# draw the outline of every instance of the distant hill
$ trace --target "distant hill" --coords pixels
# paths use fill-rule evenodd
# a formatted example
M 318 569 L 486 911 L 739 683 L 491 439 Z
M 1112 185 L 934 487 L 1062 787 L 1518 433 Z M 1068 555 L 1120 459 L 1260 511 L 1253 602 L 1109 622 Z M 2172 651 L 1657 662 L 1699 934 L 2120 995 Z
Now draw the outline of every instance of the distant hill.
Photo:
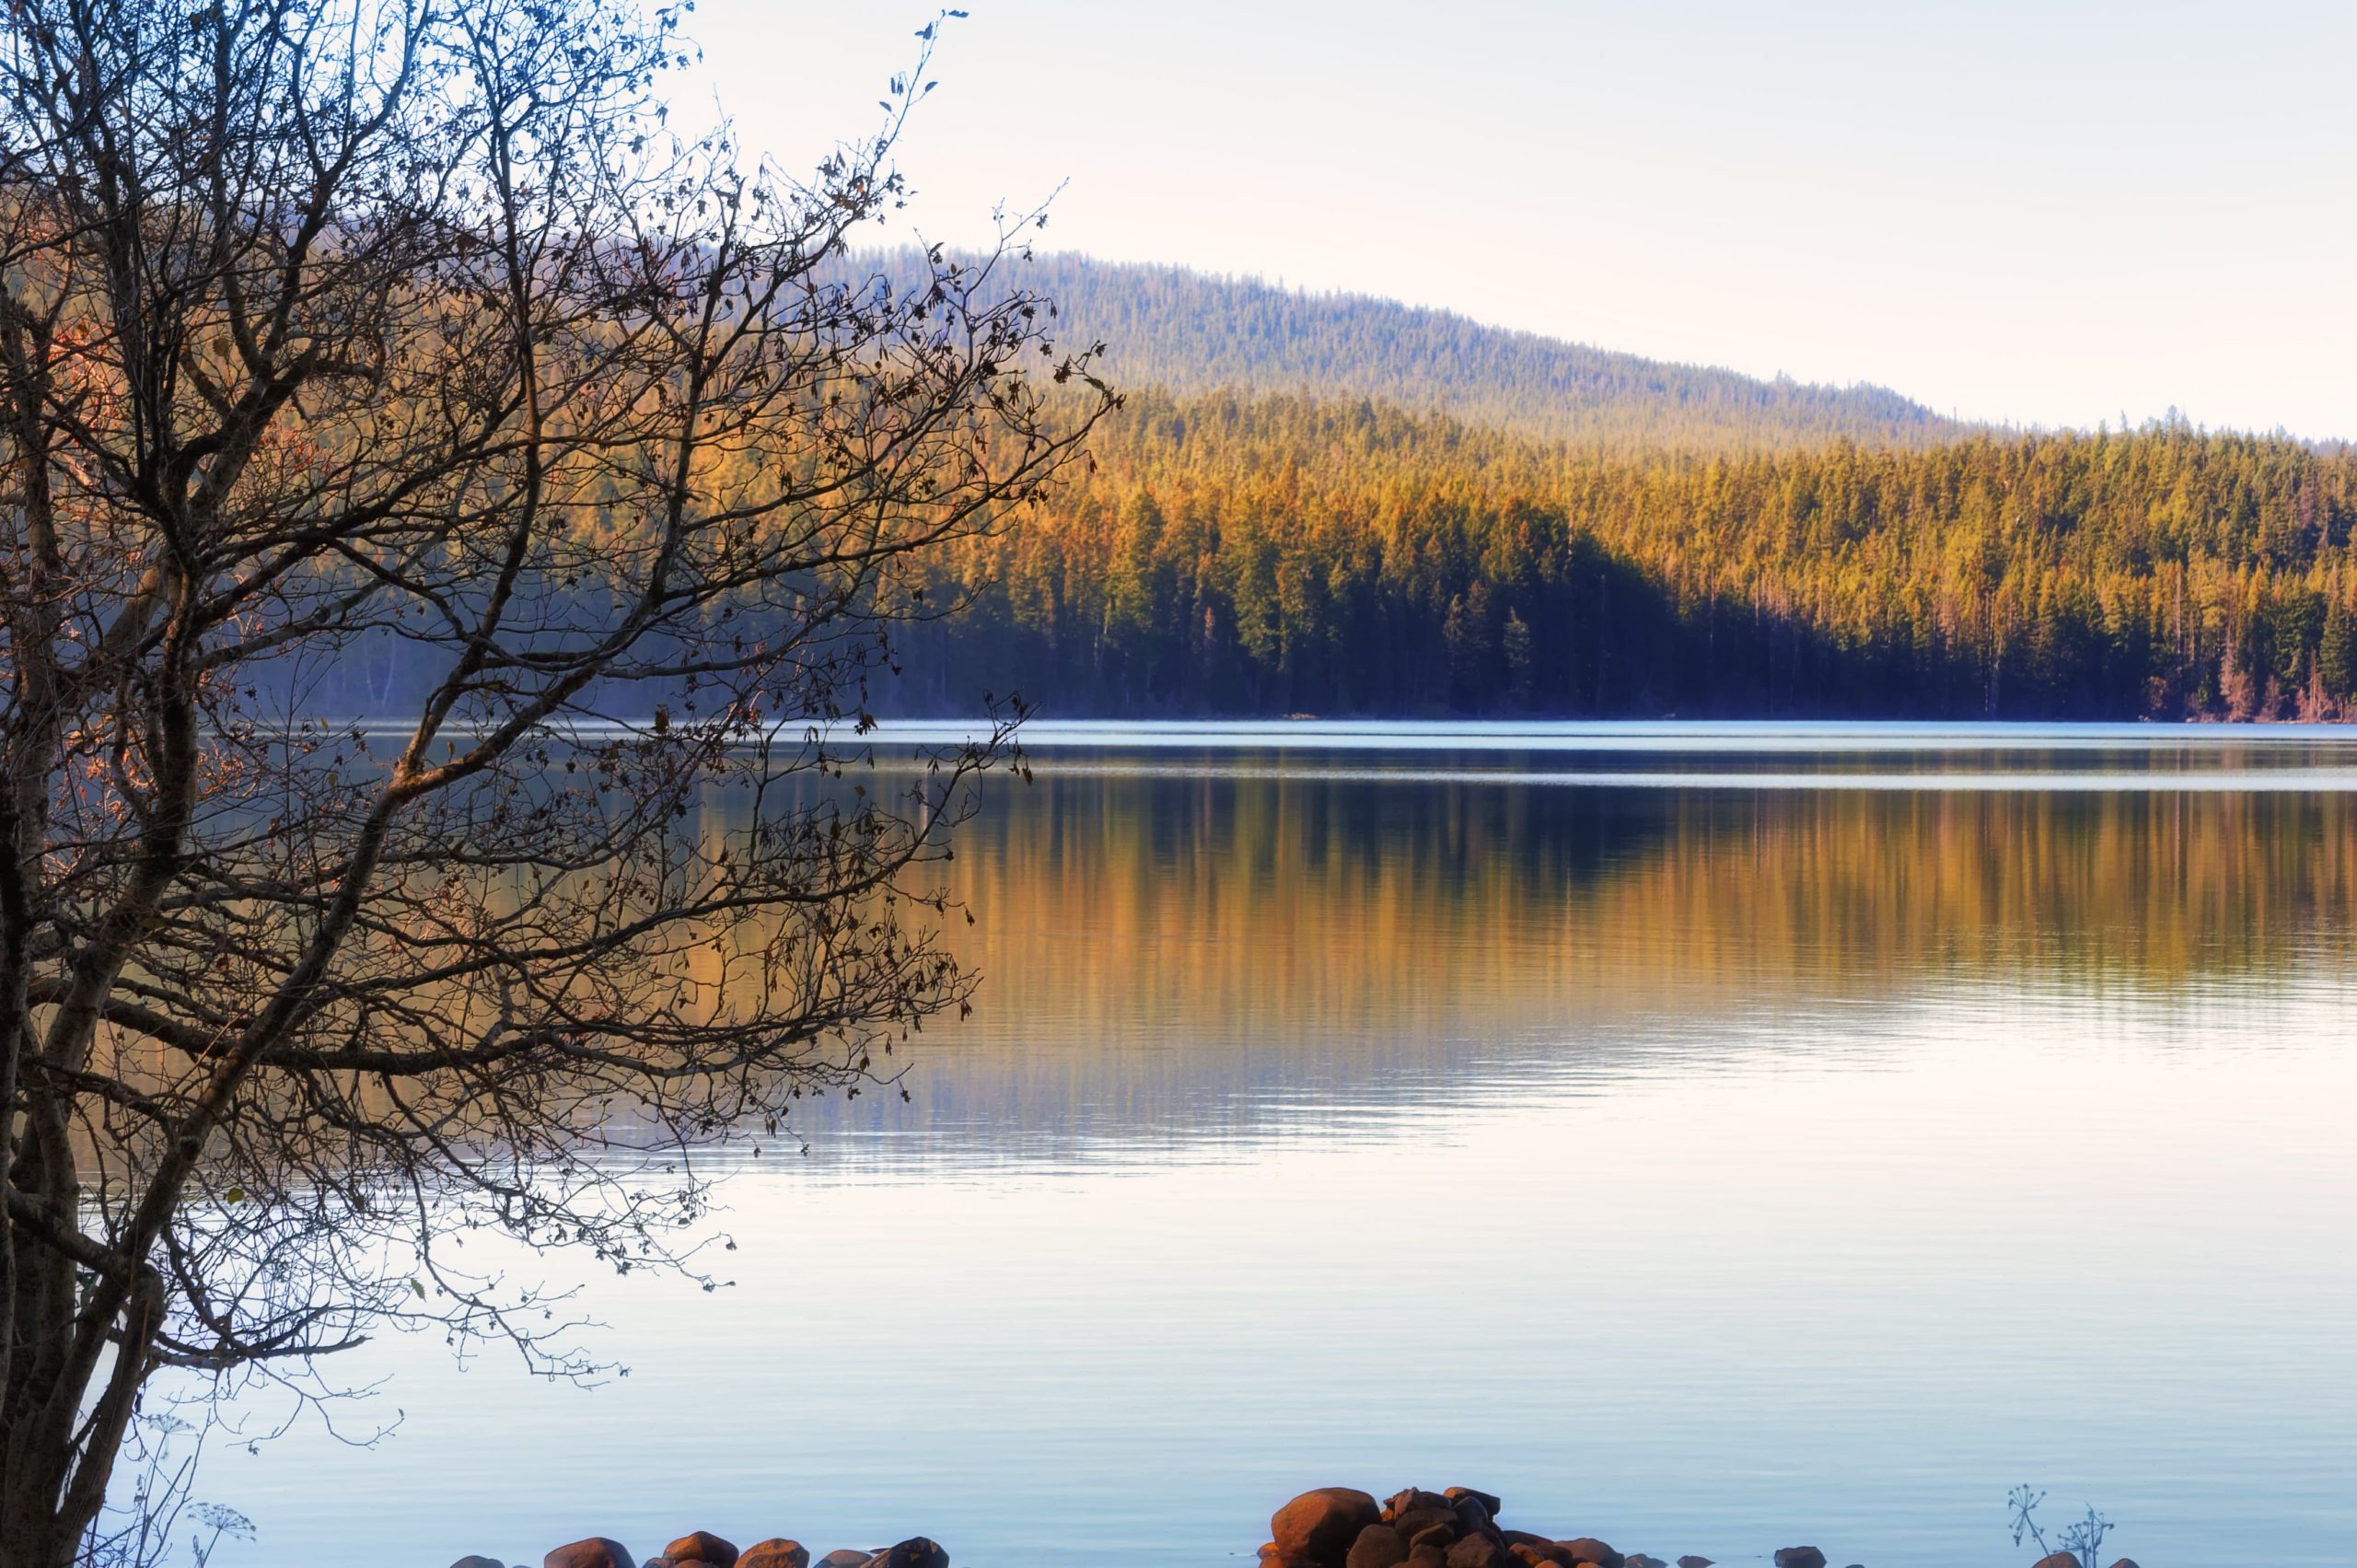
M 1986 428 L 1945 418 L 1892 390 L 1870 385 L 1838 387 L 1752 377 L 1724 369 L 1667 363 L 1479 323 L 1452 313 L 1361 295 L 1303 293 L 1254 279 L 1209 275 L 1173 266 L 1104 261 L 1075 254 L 1043 254 L 1014 273 L 1018 282 L 1058 301 L 1070 336 L 1105 339 L 1113 378 L 1125 386 L 1159 386 L 1181 396 L 1217 389 L 1378 401 L 1524 435 L 1603 449 L 1764 453 L 1814 447 L 1842 438 L 1875 447 L 1923 447 Z

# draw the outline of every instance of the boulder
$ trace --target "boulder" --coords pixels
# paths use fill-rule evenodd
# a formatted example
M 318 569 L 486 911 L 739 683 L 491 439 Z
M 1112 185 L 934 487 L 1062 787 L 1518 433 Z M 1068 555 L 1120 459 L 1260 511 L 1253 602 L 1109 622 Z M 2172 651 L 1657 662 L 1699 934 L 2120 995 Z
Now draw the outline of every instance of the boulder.
M 1490 1533 L 1495 1531 L 1493 1512 L 1485 1506 L 1480 1498 L 1469 1495 L 1454 1498 L 1454 1507 L 1464 1531 L 1469 1534 Z
M 1489 1534 L 1469 1533 L 1449 1548 L 1445 1560 L 1446 1568 L 1511 1568 L 1514 1562 L 1500 1540 Z
M 830 1552 L 819 1560 L 819 1568 L 865 1568 L 878 1553 L 848 1549 Z
M 1624 1568 L 1669 1568 L 1669 1564 L 1663 1560 L 1643 1553 L 1629 1553 L 1624 1556 Z
M 1574 1562 L 1593 1562 L 1599 1568 L 1623 1568 L 1625 1557 L 1606 1543 L 1594 1538 L 1576 1538 L 1558 1542 L 1559 1546 L 1569 1552 Z
M 713 1568 L 734 1568 L 739 1558 L 739 1551 L 732 1543 L 709 1532 L 699 1530 L 672 1541 L 664 1551 L 663 1557 L 676 1565 L 695 1562 L 711 1564 Z
M 470 1553 L 451 1564 L 451 1568 L 507 1568 L 503 1560 Z
M 1828 1568 L 1827 1559 L 1820 1550 L 1813 1546 L 1796 1546 L 1777 1550 L 1773 1555 L 1774 1568 Z
M 1470 1499 L 1480 1504 L 1486 1514 L 1493 1519 L 1503 1509 L 1502 1502 L 1496 1495 L 1474 1489 L 1458 1486 L 1450 1486 L 1445 1490 L 1444 1495 L 1452 1502 Z
M 1347 1487 L 1320 1488 L 1296 1496 L 1271 1516 L 1271 1536 L 1280 1551 L 1329 1568 L 1343 1568 L 1350 1550 L 1359 1534 L 1369 1525 L 1380 1522 L 1381 1509 L 1371 1494 Z
M 557 1548 L 544 1555 L 543 1568 L 637 1568 L 634 1559 L 621 1544 L 608 1538 L 589 1538 Z
M 2123 1557 L 2111 1564 L 2109 1568 L 2139 1568 L 2139 1566 L 2133 1560 Z
M 810 1560 L 808 1551 L 797 1541 L 782 1538 L 773 1538 L 757 1543 L 738 1555 L 735 1568 L 808 1568 Z
M 2053 1552 L 2038 1560 L 2033 1568 L 2083 1568 L 2079 1558 L 2073 1552 Z
M 1409 1557 L 1409 1546 L 1405 1538 L 1391 1525 L 1378 1522 L 1364 1527 L 1353 1543 L 1346 1559 L 1346 1568 L 1399 1568 Z
M 1382 1522 L 1397 1524 L 1407 1514 L 1424 1511 L 1445 1513 L 1453 1512 L 1453 1500 L 1446 1496 L 1415 1488 L 1410 1488 L 1395 1494 L 1385 1503 L 1382 1513 Z
M 1431 1545 L 1411 1546 L 1405 1568 L 1446 1568 L 1446 1550 Z
M 1444 1527 L 1449 1532 L 1448 1542 L 1443 1542 L 1444 1547 L 1454 1540 L 1463 1524 L 1454 1505 L 1444 1501 L 1439 1507 L 1420 1507 L 1405 1511 L 1387 1522 L 1391 1523 L 1411 1545 L 1424 1532 L 1435 1527 Z
M 875 1559 L 878 1568 L 950 1568 L 949 1553 L 930 1538 L 917 1537 L 898 1542 Z
M 1446 1520 L 1434 1523 L 1409 1538 L 1410 1550 L 1427 1547 L 1445 1554 L 1456 1543 L 1462 1534 L 1457 1520 L 1453 1516 Z
M 1713 1568 L 1713 1560 L 1695 1554 L 1685 1554 L 1677 1560 L 1677 1568 Z

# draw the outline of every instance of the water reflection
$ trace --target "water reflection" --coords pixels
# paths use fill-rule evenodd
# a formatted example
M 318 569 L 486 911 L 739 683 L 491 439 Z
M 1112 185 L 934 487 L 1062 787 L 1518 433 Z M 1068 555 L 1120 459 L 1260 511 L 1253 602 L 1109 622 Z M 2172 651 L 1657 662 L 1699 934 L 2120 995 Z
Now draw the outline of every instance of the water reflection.
M 878 1135 L 818 1140 L 820 1156 L 855 1162 L 1165 1157 L 1175 1147 L 1314 1128 L 1380 1128 L 1404 1110 L 1512 1094 L 1533 1083 L 1672 1071 L 1737 1050 L 1791 1050 L 1795 1028 L 1733 1043 L 1721 1024 L 1932 993 L 2049 991 L 2064 1009 L 2129 991 L 2148 997 L 2336 981 L 2346 975 L 2357 882 L 2357 796 L 2331 791 L 1533 789 L 1438 767 L 1337 775 L 1312 755 L 1244 775 L 1178 760 L 1049 752 L 1030 786 L 999 778 L 964 834 L 947 882 L 978 920 L 952 942 L 988 979 L 974 1019 L 924 1034 L 912 1055 L 911 1098 L 817 1109 L 807 1131 Z M 2266 766 L 2294 767 L 2299 749 L 2276 746 Z
M 2357 1339 L 2351 1033 L 2357 797 L 2322 786 L 2331 749 L 2201 742 L 2287 787 L 2228 792 L 2155 788 L 2106 748 L 2054 746 L 2094 790 L 1531 786 L 1481 774 L 1592 770 L 1585 752 L 1200 751 L 1201 738 L 1152 750 L 1044 747 L 1032 787 L 994 780 L 944 874 L 978 919 L 949 935 L 987 977 L 977 1014 L 904 1047 L 910 1094 L 812 1107 L 807 1162 L 770 1148 L 728 1187 L 731 1290 L 592 1277 L 585 1302 L 634 1376 L 592 1393 L 539 1386 L 494 1364 L 460 1375 L 435 1342 L 389 1340 L 339 1370 L 386 1385 L 410 1422 L 385 1448 L 358 1454 L 311 1430 L 220 1464 L 206 1485 L 262 1522 L 261 1542 L 220 1568 L 343 1562 L 362 1495 L 375 1554 L 427 1567 L 477 1551 L 521 1561 L 593 1529 L 644 1548 L 694 1526 L 746 1540 L 783 1529 L 822 1550 L 925 1531 L 982 1568 L 1187 1568 L 1248 1560 L 1274 1502 L 1307 1484 L 1481 1483 L 1518 1518 L 1655 1553 L 1758 1562 L 1771 1547 L 1815 1539 L 1842 1562 L 1954 1568 L 2026 1560 L 2003 1537 L 2004 1490 L 2029 1479 L 2119 1520 L 2119 1550 L 2148 1562 L 2231 1554 L 2305 1568 L 2357 1561 Z M 1750 765 L 1722 745 L 1684 761 L 1614 753 L 1650 771 L 1732 773 Z M 715 799 L 691 831 L 728 831 L 731 804 Z

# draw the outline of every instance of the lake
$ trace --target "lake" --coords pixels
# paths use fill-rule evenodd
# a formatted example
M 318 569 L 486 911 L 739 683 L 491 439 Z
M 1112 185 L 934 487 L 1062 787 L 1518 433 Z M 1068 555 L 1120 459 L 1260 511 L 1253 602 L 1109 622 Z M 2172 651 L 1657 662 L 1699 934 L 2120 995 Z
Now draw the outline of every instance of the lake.
M 2029 1562 L 2005 1530 L 2009 1486 L 2049 1488 L 2049 1528 L 2094 1504 L 2118 1524 L 2104 1560 L 2346 1564 L 2357 1552 L 2357 737 L 2281 726 L 1297 726 L 1034 728 L 1035 784 L 993 781 L 949 871 L 978 923 L 957 940 L 987 976 L 975 1016 L 927 1029 L 907 1054 L 909 1094 L 819 1105 L 792 1148 L 744 1152 L 725 1192 L 728 1289 L 609 1274 L 587 1284 L 595 1343 L 632 1374 L 591 1391 L 537 1383 L 494 1355 L 459 1369 L 437 1340 L 398 1337 L 349 1359 L 340 1376 L 391 1379 L 346 1434 L 401 1417 L 374 1449 L 344 1446 L 310 1418 L 253 1452 L 216 1443 L 198 1491 L 259 1523 L 216 1566 L 519 1561 L 594 1531 L 648 1553 L 691 1527 L 830 1549 L 927 1533 L 981 1568 L 1248 1563 L 1276 1504 L 1310 1485 L 1476 1485 L 1503 1494 L 1506 1525 L 1740 1564 L 1799 1541 L 1869 1568 Z M 935 726 L 879 737 L 887 759 Z

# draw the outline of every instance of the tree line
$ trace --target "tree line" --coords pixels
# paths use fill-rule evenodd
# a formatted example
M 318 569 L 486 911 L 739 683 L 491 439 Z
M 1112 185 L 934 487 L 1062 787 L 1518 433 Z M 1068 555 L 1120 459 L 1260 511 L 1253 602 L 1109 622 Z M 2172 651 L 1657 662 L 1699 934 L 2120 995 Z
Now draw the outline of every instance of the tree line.
M 1144 391 L 1094 435 L 1091 477 L 1006 528 L 962 541 L 934 560 L 928 602 L 962 610 L 900 633 L 900 679 L 883 700 L 909 711 L 950 712 L 1010 690 L 1055 714 L 1469 714 L 2335 719 L 2357 700 L 2357 574 L 2350 557 L 2357 460 L 2348 449 L 2159 423 L 2131 432 L 1984 433 L 1925 448 L 1870 447 L 1841 439 L 1811 450 L 1741 454 L 1610 453 L 1354 401 Z

